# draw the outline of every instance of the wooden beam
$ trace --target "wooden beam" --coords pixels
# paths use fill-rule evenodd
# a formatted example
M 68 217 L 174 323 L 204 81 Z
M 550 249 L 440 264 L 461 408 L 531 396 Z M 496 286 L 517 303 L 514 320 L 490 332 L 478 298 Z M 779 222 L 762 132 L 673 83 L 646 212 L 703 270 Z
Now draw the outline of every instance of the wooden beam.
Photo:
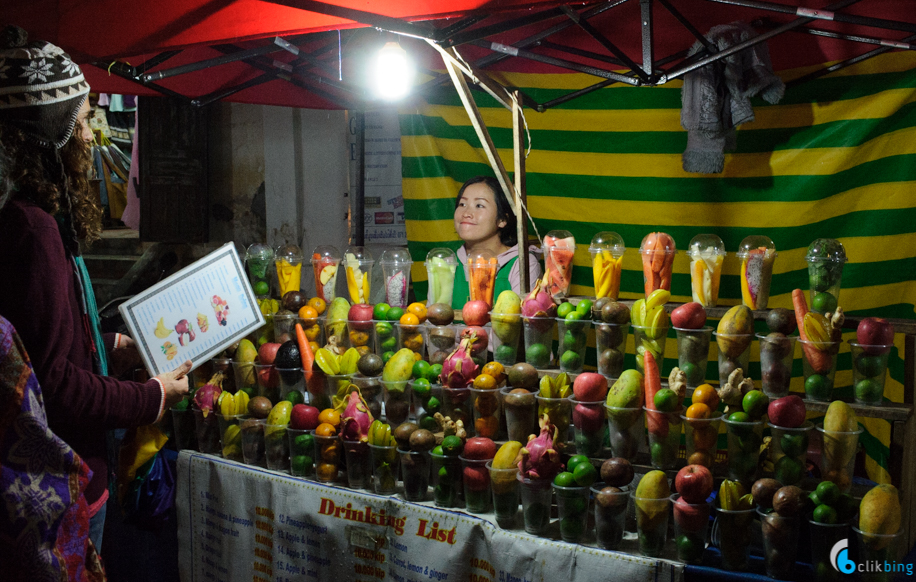
M 515 91 L 513 102 L 513 127 L 514 173 L 517 227 L 518 253 L 520 280 L 520 291 L 524 293 L 530 290 L 529 255 L 527 240 L 527 218 L 524 210 L 526 206 L 525 148 L 524 133 L 525 128 L 521 100 L 521 92 Z

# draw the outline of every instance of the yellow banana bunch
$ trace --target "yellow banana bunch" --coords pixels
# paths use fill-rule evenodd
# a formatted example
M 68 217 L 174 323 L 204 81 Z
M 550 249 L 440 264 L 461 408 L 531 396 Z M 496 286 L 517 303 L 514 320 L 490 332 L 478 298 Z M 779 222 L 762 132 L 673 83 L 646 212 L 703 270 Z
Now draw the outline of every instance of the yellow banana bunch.
M 720 508 L 730 511 L 753 509 L 753 499 L 752 495 L 747 493 L 743 485 L 739 481 L 724 480 L 721 485 L 718 496 Z
M 595 253 L 593 263 L 593 273 L 596 298 L 608 297 L 614 300 L 618 299 L 623 257 L 615 258 L 610 250 L 601 250 Z
M 248 410 L 249 395 L 245 392 L 240 390 L 234 394 L 224 391 L 221 393 L 217 401 L 217 405 L 222 415 L 227 417 L 236 415 L 247 414 Z

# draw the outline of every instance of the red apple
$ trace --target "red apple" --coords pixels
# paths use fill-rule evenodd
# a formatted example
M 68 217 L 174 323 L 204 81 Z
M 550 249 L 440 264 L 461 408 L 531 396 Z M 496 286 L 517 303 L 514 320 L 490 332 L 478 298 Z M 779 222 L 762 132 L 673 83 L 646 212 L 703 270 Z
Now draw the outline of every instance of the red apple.
M 573 384 L 573 388 L 574 398 L 581 402 L 588 402 L 603 401 L 607 397 L 608 389 L 608 382 L 606 377 L 598 373 L 586 372 L 578 375 Z
M 320 411 L 315 407 L 305 404 L 295 404 L 291 410 L 289 428 L 296 430 L 313 430 L 317 428 L 320 423 L 319 418 Z
M 371 329 L 373 316 L 374 307 L 372 305 L 363 303 L 353 305 L 349 310 L 348 315 L 348 322 L 354 322 L 353 329 L 361 331 L 367 331 Z
M 671 312 L 671 322 L 674 327 L 685 329 L 700 329 L 705 326 L 707 316 L 704 308 L 699 302 L 691 302 L 683 305 L 675 309 Z
M 489 311 L 490 307 L 485 301 L 479 300 L 474 300 L 466 303 L 462 309 L 462 317 L 466 325 L 473 326 L 482 326 L 490 321 Z
M 463 468 L 463 480 L 469 491 L 483 491 L 488 489 L 490 482 L 489 473 L 486 467 L 473 465 L 469 465 Z
M 279 343 L 263 343 L 258 350 L 258 364 L 273 364 L 275 360 L 277 352 L 282 344 Z
M 711 509 L 709 504 L 704 501 L 697 504 L 692 504 L 685 500 L 683 496 L 679 496 L 675 502 L 673 507 L 674 519 L 682 531 L 691 532 L 696 532 L 701 530 L 705 526 L 709 519 Z
M 714 484 L 713 476 L 710 470 L 705 466 L 696 464 L 683 467 L 677 474 L 675 478 L 675 488 L 682 498 L 686 503 L 695 504 L 705 502 L 713 490 Z
M 463 449 L 463 456 L 468 459 L 480 460 L 485 459 L 492 459 L 495 457 L 497 450 L 495 443 L 491 439 L 484 437 L 474 437 L 467 440 Z
M 893 343 L 895 330 L 892 324 L 886 320 L 882 318 L 867 317 L 860 322 L 857 328 L 856 335 L 857 341 L 860 345 L 865 346 L 863 351 L 870 355 L 882 355 L 890 351 L 890 347 Z M 887 347 L 877 347 L 879 346 L 889 346 Z
M 805 422 L 806 412 L 805 402 L 798 395 L 789 395 L 770 402 L 767 413 L 770 423 L 776 426 L 788 428 L 798 428 Z
M 259 380 L 259 384 L 264 388 L 269 389 L 276 388 L 279 384 L 279 375 L 276 369 L 273 365 L 268 366 L 264 366 L 256 368 Z
M 588 406 L 580 403 L 575 406 L 572 415 L 574 426 L 586 434 L 594 434 L 601 430 L 604 426 L 606 414 L 603 402 L 600 406 Z

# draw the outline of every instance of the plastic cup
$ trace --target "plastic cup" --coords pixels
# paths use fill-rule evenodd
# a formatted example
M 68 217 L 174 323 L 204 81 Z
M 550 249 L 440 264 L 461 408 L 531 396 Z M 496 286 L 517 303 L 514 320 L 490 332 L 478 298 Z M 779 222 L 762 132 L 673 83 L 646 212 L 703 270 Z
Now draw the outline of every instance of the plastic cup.
M 821 435 L 822 445 L 820 460 L 820 466 L 822 479 L 836 483 L 841 492 L 848 492 L 851 488 L 859 437 L 863 430 L 860 426 L 856 431 L 845 432 L 825 430 L 821 422 L 815 427 Z
M 833 312 L 838 304 L 842 278 L 843 267 L 847 259 L 844 246 L 838 240 L 822 238 L 814 241 L 809 245 L 805 258 L 808 265 L 809 285 L 810 292 L 809 303 L 811 310 L 820 313 Z
M 280 380 L 275 368 L 272 364 L 254 364 L 254 370 L 257 380 L 257 395 L 267 397 L 273 404 L 280 400 L 279 386 Z
M 741 571 L 748 569 L 748 550 L 751 539 L 751 525 L 756 514 L 756 509 L 736 510 L 727 510 L 716 507 L 716 518 L 718 530 L 718 544 L 721 554 L 721 568 L 730 571 Z
M 786 336 L 782 334 L 771 334 L 767 335 L 757 334 L 760 348 L 761 382 L 763 392 L 771 399 L 776 399 L 788 395 L 789 391 L 797 336 Z
M 239 422 L 242 415 L 225 416 L 218 413 L 211 413 L 216 415 L 219 427 L 221 451 L 223 458 L 238 462 L 243 462 L 241 442 L 241 432 Z
M 595 457 L 602 449 L 607 426 L 604 400 L 591 402 L 571 400 L 573 407 L 572 417 L 574 426 L 575 444 L 577 454 Z
M 311 323 L 312 320 L 305 320 L 297 318 L 297 320 L 301 323 L 307 339 L 311 342 L 313 342 L 320 346 L 322 346 L 326 344 L 323 331 L 326 320 L 326 316 L 323 314 Z M 290 333 L 292 334 L 289 339 L 295 339 L 295 331 L 294 329 Z
M 545 368 L 550 367 L 552 360 L 552 348 L 556 319 L 548 317 L 523 317 L 524 342 L 525 346 L 525 362 L 537 368 Z
M 211 368 L 211 373 L 223 372 L 223 380 L 222 389 L 232 394 L 237 393 L 237 388 L 233 366 L 233 361 L 228 358 L 215 358 L 210 360 Z M 207 383 L 209 376 L 196 379 L 195 387 L 199 387 Z M 202 369 L 199 367 L 195 372 Z
M 577 373 L 581 371 L 584 365 L 590 320 L 568 320 L 561 318 L 557 318 L 559 345 L 559 365 L 561 371 L 569 373 Z
M 492 467 L 492 461 L 487 461 L 486 466 L 489 473 L 493 497 L 493 505 L 497 524 L 503 528 L 514 528 L 519 506 L 518 477 L 519 472 L 517 467 L 498 469 Z
M 637 366 L 640 372 L 644 373 L 642 358 L 646 354 L 650 354 L 655 358 L 659 372 L 663 368 L 666 345 L 666 338 L 668 331 L 668 327 L 660 328 L 632 325 L 632 328 L 637 356 Z
M 347 348 L 351 347 L 349 341 L 349 334 L 346 320 L 333 320 L 325 319 L 323 323 L 323 327 L 326 340 L 328 344 L 337 346 L 341 348 Z
M 508 386 L 500 390 L 503 397 L 503 408 L 506 416 L 508 439 L 520 442 L 524 444 L 528 442 L 529 436 L 538 434 L 537 414 L 538 404 L 536 395 L 527 391 L 523 392 L 512 393 L 513 389 Z
M 689 418 L 685 416 L 681 417 L 685 424 L 687 464 L 696 464 L 712 468 L 715 462 L 718 439 L 719 426 L 723 416 L 720 412 L 714 416 L 706 419 Z
M 197 450 L 194 411 L 190 407 L 183 410 L 172 408 L 171 412 L 173 428 L 173 436 L 176 447 L 178 451 L 185 450 Z
M 690 259 L 689 271 L 691 276 L 692 301 L 700 303 L 704 308 L 716 307 L 718 299 L 722 265 L 726 254 L 725 246 L 721 238 L 713 234 L 701 234 L 694 237 L 689 243 L 687 254 Z
M 360 374 L 356 374 L 350 378 L 351 385 L 356 387 L 365 401 L 374 419 L 381 419 L 382 415 L 383 391 L 380 376 L 374 377 L 368 377 Z
M 253 362 L 232 362 L 235 381 L 237 390 L 242 390 L 246 392 L 251 396 L 256 396 L 258 383 Z
M 494 298 L 495 282 L 498 269 L 498 259 L 491 253 L 487 251 L 482 251 L 472 256 L 468 255 L 469 285 L 469 301 L 480 300 L 486 302 L 491 308 L 494 303 Z
M 670 291 L 673 261 L 676 254 L 676 247 L 673 238 L 664 233 L 651 233 L 643 238 L 639 251 L 642 259 L 644 279 L 644 292 L 647 297 L 656 290 L 661 289 Z
M 538 420 L 543 419 L 546 415 L 552 424 L 557 428 L 557 436 L 554 443 L 559 447 L 564 447 L 567 441 L 572 418 L 572 401 L 568 398 L 546 398 L 539 395 L 536 395 L 538 406 Z
M 386 446 L 373 445 L 369 444 L 370 458 L 372 470 L 371 477 L 372 488 L 375 493 L 385 495 L 395 493 L 397 489 L 398 467 L 399 456 L 396 445 Z
M 349 295 L 351 303 L 369 303 L 371 289 L 372 269 L 375 262 L 370 252 L 366 247 L 352 246 L 345 251 L 343 262 Z
M 452 249 L 444 248 L 433 248 L 427 255 L 425 263 L 428 279 L 427 305 L 439 303 L 452 305 L 452 300 L 455 274 L 457 269 L 457 257 Z
M 645 441 L 645 430 L 644 411 L 642 407 L 632 408 L 622 408 L 605 406 L 605 410 L 608 424 L 609 438 L 612 457 L 624 458 L 632 462 L 636 459 L 638 453 Z
M 677 464 L 683 424 L 680 415 L 681 410 L 666 413 L 648 409 L 644 407 L 648 432 L 648 443 L 650 455 L 650 462 L 653 468 L 664 470 L 673 469 Z
M 848 576 L 834 568 L 831 562 L 831 555 L 834 545 L 842 540 L 847 540 L 847 543 L 851 542 L 851 527 L 849 523 L 824 524 L 809 519 L 808 526 L 810 536 L 811 564 L 814 571 L 814 581 L 819 582 L 842 582 Z
M 441 385 L 437 384 L 429 384 L 427 381 L 422 383 L 415 380 L 410 381 L 410 388 L 412 395 L 412 405 L 416 422 L 420 428 L 424 428 L 433 432 L 438 432 L 439 428 L 439 424 L 434 417 L 435 413 L 442 411 L 442 394 Z
M 614 491 L 603 492 L 605 485 L 602 481 L 591 486 L 591 493 L 595 501 L 594 504 L 596 535 L 597 546 L 606 550 L 615 550 L 619 547 L 624 535 L 630 497 L 630 487 L 625 486 Z
M 365 353 L 376 352 L 375 327 L 371 321 L 354 321 L 348 320 L 347 325 L 349 345 L 359 351 L 361 355 Z
M 805 380 L 805 389 L 806 399 L 824 402 L 828 402 L 832 400 L 837 361 L 837 355 L 842 342 L 813 342 L 799 339 L 798 343 L 802 345 L 803 359 L 803 372 Z
M 741 242 L 736 256 L 741 262 L 740 275 L 741 279 L 742 303 L 753 310 L 759 310 L 766 309 L 768 303 L 773 267 L 778 254 L 771 239 L 762 235 L 752 235 L 747 237 Z
M 353 489 L 372 489 L 372 469 L 369 445 L 364 442 L 347 440 L 341 439 L 346 461 L 346 470 L 348 482 L 348 486 Z
M 471 397 L 473 404 L 474 431 L 476 436 L 495 439 L 500 426 L 501 408 L 499 394 L 498 390 L 480 390 L 471 388 Z
M 424 325 L 405 325 L 398 323 L 394 323 L 398 343 L 397 345 L 398 349 L 407 348 L 424 358 L 426 353 L 428 326 Z
M 305 400 L 305 382 L 302 367 L 298 368 L 276 368 L 276 372 L 278 376 L 279 382 L 278 392 L 281 398 L 284 398 L 292 392 L 296 392 L 301 396 L 303 403 Z
M 893 345 L 864 345 L 849 341 L 851 351 L 854 391 L 856 403 L 870 405 L 878 405 L 882 403 L 888 362 Z
M 678 366 L 686 375 L 688 388 L 695 388 L 705 382 L 707 366 L 709 357 L 709 348 L 713 327 L 705 327 L 700 329 L 692 329 L 674 328 L 677 334 Z
M 801 427 L 795 428 L 780 427 L 768 422 L 771 432 L 770 459 L 774 465 L 774 477 L 784 485 L 796 485 L 802 480 L 806 472 L 806 463 L 810 432 L 815 427 L 810 421 L 806 421 Z
M 264 431 L 265 453 L 267 468 L 276 471 L 284 471 L 288 472 L 290 469 L 290 458 L 289 441 L 287 433 L 287 424 L 275 425 L 265 424 Z
M 266 467 L 266 454 L 264 432 L 266 424 L 266 419 L 258 419 L 247 417 L 240 420 L 242 452 L 244 463 L 250 465 L 262 467 Z
M 350 393 L 351 380 L 353 376 L 352 374 L 349 375 L 326 375 L 326 395 L 330 402 L 332 407 L 342 409 L 347 401 Z
M 275 264 L 279 287 L 279 297 L 283 297 L 287 293 L 291 291 L 299 291 L 301 286 L 301 269 L 303 258 L 302 250 L 296 245 L 292 244 L 287 244 L 277 248 L 274 254 Z
M 336 481 L 339 469 L 341 446 L 338 436 L 330 436 L 314 435 L 316 447 L 316 477 L 319 482 L 332 482 Z
M 660 557 L 664 549 L 667 538 L 668 523 L 671 501 L 669 497 L 661 499 L 637 497 L 634 490 L 631 494 L 631 502 L 635 508 L 638 539 L 638 548 L 641 555 L 652 557 Z
M 616 324 L 594 321 L 595 331 L 598 373 L 613 378 L 619 377 L 623 370 L 624 358 L 626 350 L 626 341 L 629 330 L 629 324 Z
M 798 517 L 784 517 L 774 513 L 766 513 L 758 508 L 757 512 L 760 517 L 764 551 L 764 563 L 767 576 L 772 578 L 785 580 L 790 579 L 794 568 L 797 554 L 800 522 Z
M 427 344 L 428 360 L 432 363 L 442 363 L 451 351 L 453 351 L 458 342 L 458 333 L 459 327 L 455 325 L 445 325 L 443 326 L 429 326 L 427 333 Z
M 269 245 L 262 243 L 254 243 L 247 248 L 244 258 L 250 282 L 256 293 L 259 287 L 259 282 L 266 292 L 256 295 L 260 298 L 269 296 L 269 285 L 268 278 L 271 263 L 274 257 L 274 251 Z
M 709 502 L 693 504 L 681 500 L 679 494 L 673 494 L 671 500 L 673 505 L 674 531 L 678 560 L 691 564 L 699 563 L 705 548 L 706 538 L 712 506 Z
M 290 474 L 294 476 L 301 476 L 306 477 L 314 475 L 314 463 L 316 451 L 316 439 L 312 430 L 306 430 L 287 428 L 287 434 L 289 442 L 290 459 Z
M 867 582 L 891 582 L 895 577 L 895 573 L 907 572 L 905 564 L 899 562 L 904 549 L 904 531 L 886 535 L 864 533 L 853 525 L 852 530 L 855 534 L 855 541 L 851 544 L 850 553 L 856 565 L 865 565 L 864 571 L 860 572 L 860 579 Z M 882 566 L 882 572 L 875 571 L 878 564 Z M 886 568 L 886 564 L 897 567 Z
M 408 390 L 406 381 L 386 381 L 382 380 L 385 408 L 385 414 L 386 422 L 394 428 L 408 420 L 410 413 L 411 396 Z
M 473 426 L 471 408 L 470 388 L 450 388 L 442 386 L 442 414 L 448 417 L 453 421 L 462 421 L 469 436 L 473 434 Z
M 622 237 L 615 232 L 606 231 L 598 233 L 594 236 L 588 249 L 591 254 L 595 294 L 596 299 L 607 298 L 616 301 L 619 295 L 620 283 L 622 268 L 622 258 L 626 249 Z
M 557 503 L 561 540 L 570 543 L 577 543 L 581 541 L 587 529 L 590 487 L 564 487 L 553 484 Z
M 199 452 L 209 454 L 219 455 L 221 452 L 220 438 L 221 436 L 217 413 L 211 411 L 205 416 L 202 411 L 195 407 L 192 408 L 194 420 L 196 438 Z
M 385 250 L 380 257 L 378 262 L 382 269 L 386 293 L 386 302 L 393 307 L 407 308 L 408 303 L 408 291 L 410 287 L 410 272 L 413 262 L 408 249 L 404 247 L 393 247 Z
M 741 482 L 749 490 L 754 481 L 758 478 L 759 466 L 758 459 L 763 436 L 764 421 L 746 422 L 733 421 L 723 417 L 727 433 L 727 471 L 728 479 Z
M 297 315 L 292 313 L 278 313 L 273 315 L 273 330 L 275 342 L 282 343 L 289 341 L 295 338 L 295 324 L 300 321 Z
M 321 410 L 323 410 L 330 407 L 330 400 L 327 395 L 326 376 L 316 365 L 316 369 L 309 371 L 304 371 L 305 385 L 309 404 Z
M 493 346 L 493 359 L 505 366 L 514 365 L 517 361 L 519 341 L 522 335 L 523 326 L 521 316 L 517 314 L 491 313 L 491 327 L 493 331 L 491 339 Z
M 526 533 L 533 535 L 544 535 L 550 523 L 551 501 L 553 492 L 551 482 L 547 480 L 534 480 L 524 477 L 519 473 L 518 478 L 521 488 L 520 490 L 523 510 L 524 526 Z
M 430 452 L 405 451 L 398 449 L 402 473 L 402 479 L 404 486 L 403 496 L 406 501 L 425 501 L 429 484 L 430 474 Z
M 486 466 L 490 459 L 468 459 L 462 456 L 461 459 L 466 510 L 471 513 L 486 513 L 492 510 L 492 502 L 490 480 L 490 476 Z
M 544 238 L 543 245 L 545 271 L 550 273 L 546 291 L 553 297 L 566 297 L 569 293 L 573 269 L 573 262 L 576 246 L 575 238 L 568 230 L 554 230 L 547 233 Z
M 334 246 L 322 245 L 314 249 L 310 260 L 313 270 L 316 292 L 316 296 L 324 300 L 329 304 L 336 296 L 336 285 L 341 257 L 339 252 Z
M 755 334 L 726 334 L 715 332 L 716 341 L 718 346 L 718 370 L 720 386 L 728 383 L 729 376 L 737 369 L 741 368 L 744 377 L 748 377 L 751 344 L 752 344 Z
M 433 496 L 436 507 L 450 508 L 463 507 L 464 496 L 462 466 L 460 458 L 456 456 L 442 455 L 431 453 Z

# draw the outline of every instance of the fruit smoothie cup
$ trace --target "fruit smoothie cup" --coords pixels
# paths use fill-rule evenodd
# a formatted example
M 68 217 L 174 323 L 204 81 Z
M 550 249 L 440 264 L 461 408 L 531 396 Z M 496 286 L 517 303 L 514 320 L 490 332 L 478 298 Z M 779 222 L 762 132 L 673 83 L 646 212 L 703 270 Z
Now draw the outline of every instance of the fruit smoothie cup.
M 653 232 L 644 237 L 639 250 L 642 259 L 644 279 L 644 290 L 647 297 L 655 290 L 662 289 L 670 291 L 673 261 L 676 254 L 676 248 L 674 240 L 670 235 L 660 232 Z
M 198 451 L 202 453 L 218 455 L 221 453 L 220 437 L 221 437 L 217 413 L 210 411 L 205 415 L 199 408 L 193 407 L 193 412 L 196 438 L 198 445 Z
M 278 425 L 265 424 L 264 430 L 265 448 L 265 457 L 268 470 L 287 472 L 290 470 L 290 457 L 289 442 L 286 424 Z
M 438 507 L 449 508 L 463 507 L 463 480 L 461 459 L 457 456 L 431 453 L 432 471 L 432 480 L 434 504 Z
M 645 434 L 644 412 L 642 408 L 622 408 L 605 406 L 605 410 L 608 424 L 610 448 L 612 457 L 624 458 L 632 462 L 636 460 L 638 452 L 644 448 Z
M 674 328 L 677 334 L 678 366 L 686 375 L 688 387 L 695 388 L 705 382 L 709 353 L 709 347 L 713 327 L 705 327 L 700 329 L 692 329 Z
M 573 269 L 573 262 L 576 246 L 575 238 L 568 230 L 552 230 L 545 235 L 543 243 L 545 270 L 547 277 L 547 293 L 554 297 L 568 297 Z
M 882 403 L 888 362 L 893 345 L 864 345 L 850 341 L 852 362 L 854 394 L 857 404 L 878 405 Z
M 771 432 L 770 459 L 774 465 L 774 477 L 784 485 L 796 485 L 803 479 L 806 473 L 806 462 L 810 433 L 815 427 L 810 421 L 806 421 L 801 427 L 795 428 L 780 427 L 768 422 Z
M 748 550 L 751 539 L 751 526 L 756 515 L 756 509 L 736 510 L 726 510 L 716 506 L 716 518 L 718 529 L 719 547 L 721 554 L 721 566 L 724 570 L 733 571 L 741 571 L 748 569 Z
M 682 409 L 667 413 L 648 409 L 644 407 L 648 432 L 648 443 L 652 468 L 663 470 L 673 469 L 677 463 L 683 425 L 680 414 Z
M 280 398 L 279 389 L 279 376 L 273 364 L 253 364 L 254 370 L 257 380 L 257 395 L 266 397 L 273 403 L 278 402 Z
M 718 348 L 718 370 L 720 386 L 724 386 L 728 381 L 730 375 L 737 369 L 741 369 L 744 377 L 748 377 L 751 346 L 755 337 L 755 334 L 727 334 L 714 332 Z
M 194 412 L 190 407 L 185 409 L 173 408 L 171 410 L 174 442 L 178 451 L 185 450 L 197 450 Z
M 594 321 L 595 331 L 598 373 L 613 379 L 619 377 L 623 370 L 624 357 L 626 350 L 626 341 L 629 330 L 629 324 L 615 324 Z
M 396 445 L 384 446 L 373 445 L 369 445 L 372 470 L 372 488 L 375 493 L 385 495 L 391 494 L 397 491 L 398 462 L 399 458 L 397 451 Z
M 757 511 L 760 518 L 764 551 L 764 563 L 767 576 L 782 580 L 791 579 L 796 560 L 800 525 L 798 517 L 784 517 L 774 513 L 766 513 L 758 507 Z
M 711 508 L 711 504 L 707 502 L 695 504 L 688 503 L 681 499 L 679 494 L 673 494 L 671 498 L 673 509 L 675 542 L 677 549 L 677 560 L 694 565 L 700 562 L 705 546 Z
M 270 266 L 271 262 L 274 257 L 274 251 L 270 246 L 262 243 L 256 243 L 249 246 L 244 257 L 248 273 L 249 279 L 255 294 L 259 299 L 269 297 L 270 293 L 269 274 Z
M 396 335 L 393 322 L 385 320 L 373 320 L 376 338 L 376 354 L 380 356 L 384 356 L 384 354 L 389 352 L 393 355 L 398 349 L 397 345 L 398 339 Z
M 837 361 L 837 355 L 842 342 L 823 342 L 807 341 L 799 339 L 798 343 L 802 345 L 803 359 L 803 370 L 805 381 L 805 389 L 806 399 L 824 402 L 828 402 L 832 400 Z M 827 358 L 816 358 L 819 365 L 816 369 L 809 356 L 817 353 L 827 354 Z
M 326 376 L 316 365 L 316 370 L 303 371 L 308 403 L 322 411 L 323 410 L 330 407 L 330 400 L 327 395 Z
M 690 262 L 691 287 L 693 301 L 701 304 L 705 308 L 716 307 L 718 299 L 722 265 L 726 254 L 725 246 L 721 238 L 713 234 L 701 234 L 694 237 L 690 242 L 687 252 Z
M 492 308 L 494 301 L 495 282 L 498 269 L 498 260 L 496 256 L 487 250 L 468 255 L 469 279 L 469 301 L 481 300 L 485 302 Z
M 573 407 L 572 417 L 574 426 L 575 444 L 577 454 L 595 458 L 602 449 L 607 426 L 604 400 L 591 402 L 571 400 Z
M 508 437 L 510 439 L 525 444 L 530 436 L 538 433 L 537 413 L 538 403 L 536 395 L 522 388 L 514 389 L 510 387 L 505 387 L 500 390 L 503 397 L 503 408 L 506 416 Z
M 568 398 L 551 398 L 543 397 L 538 394 L 536 396 L 538 404 L 538 415 L 539 423 L 546 416 L 557 429 L 557 434 L 555 440 L 555 444 L 559 447 L 564 447 L 567 441 L 572 418 L 572 400 Z
M 382 415 L 381 411 L 383 400 L 382 396 L 383 390 L 379 376 L 373 377 L 368 377 L 361 374 L 357 374 L 351 377 L 350 382 L 359 389 L 361 395 L 365 401 L 373 418 L 380 419 Z
M 346 250 L 343 262 L 345 270 L 348 291 L 351 303 L 370 303 L 371 277 L 374 260 L 371 253 L 367 248 L 360 246 L 351 246 Z
M 441 412 L 442 406 L 442 390 L 440 384 L 430 384 L 426 378 L 420 378 L 410 381 L 409 386 L 412 397 L 412 411 L 415 421 L 419 427 L 429 430 L 434 433 L 439 431 L 439 426 L 434 417 L 435 413 Z
M 350 347 L 356 348 L 362 355 L 366 353 L 376 353 L 377 349 L 376 344 L 375 325 L 370 321 L 359 321 L 347 320 L 348 340 Z
M 232 362 L 233 369 L 237 390 L 241 390 L 248 393 L 252 397 L 257 395 L 257 379 L 253 362 Z
M 486 462 L 486 467 L 489 472 L 493 499 L 493 505 L 497 524 L 503 528 L 514 528 L 519 506 L 518 476 L 519 472 L 517 467 L 498 469 L 492 467 L 492 460 Z
M 216 414 L 219 426 L 221 450 L 223 458 L 237 462 L 243 462 L 241 443 L 241 433 L 239 421 L 243 415 L 235 415 L 227 416 L 217 413 L 211 413 Z
M 843 268 L 847 259 L 844 246 L 838 240 L 823 238 L 814 240 L 809 246 L 805 258 L 808 264 L 809 283 L 810 293 L 809 298 L 811 310 L 821 314 L 835 311 L 838 305 L 840 292 Z
M 433 248 L 427 255 L 425 264 L 428 278 L 428 285 L 427 304 L 432 305 L 438 303 L 448 305 L 452 304 L 455 274 L 458 264 L 456 254 L 449 248 Z
M 429 326 L 427 333 L 427 352 L 430 363 L 437 363 L 441 364 L 450 352 L 453 351 L 458 342 L 459 325 L 442 325 L 440 326 Z
M 316 444 L 314 431 L 287 428 L 287 433 L 289 441 L 290 461 L 290 473 L 294 476 L 304 476 L 306 477 L 314 475 L 314 460 L 316 452 Z
M 323 245 L 315 248 L 312 253 L 311 262 L 313 270 L 316 290 L 316 296 L 322 299 L 327 303 L 331 303 L 336 296 L 336 286 L 338 271 L 341 260 L 340 252 L 334 246 Z
M 404 486 L 403 496 L 406 501 L 425 501 L 429 485 L 430 473 L 430 452 L 405 451 L 398 448 L 402 473 L 402 479 Z
M 762 235 L 752 235 L 747 237 L 741 242 L 737 256 L 741 263 L 740 271 L 742 298 L 743 304 L 753 310 L 761 310 L 767 307 L 770 291 L 773 268 L 777 254 L 774 244 L 770 238 Z
M 302 250 L 296 245 L 290 244 L 278 247 L 274 254 L 274 258 L 277 274 L 280 299 L 289 291 L 299 291 L 301 286 L 301 269 L 303 258 Z
M 835 483 L 843 494 L 848 492 L 851 487 L 856 455 L 859 442 L 859 435 L 864 431 L 861 427 L 854 431 L 845 432 L 824 430 L 822 422 L 815 426 L 821 436 L 822 444 L 820 463 L 821 474 L 823 479 Z
M 638 548 L 641 555 L 651 557 L 660 557 L 663 552 L 667 538 L 668 522 L 671 503 L 671 499 L 667 497 L 661 499 L 637 497 L 634 490 L 631 494 L 631 502 L 636 510 L 636 520 L 638 539 Z
M 552 361 L 552 348 L 556 319 L 549 317 L 522 317 L 524 333 L 525 349 L 525 362 L 537 368 L 542 369 L 550 366 Z
M 384 251 L 380 257 L 378 262 L 382 269 L 386 293 L 386 302 L 392 307 L 406 308 L 408 304 L 408 291 L 410 284 L 411 267 L 413 263 L 408 249 L 404 247 L 394 247 Z
M 607 298 L 616 301 L 619 296 L 622 261 L 626 248 L 622 237 L 615 232 L 606 231 L 598 233 L 594 236 L 588 249 L 592 257 L 592 261 L 595 295 L 596 299 Z
M 846 540 L 848 545 L 853 539 L 851 526 L 848 522 L 829 524 L 808 520 L 808 526 L 810 537 L 811 561 L 815 582 L 842 582 L 848 579 L 848 575 L 838 571 L 831 563 L 831 555 L 833 547 L 842 540 Z
M 342 410 L 350 393 L 349 388 L 353 374 L 347 375 L 326 375 L 326 395 L 330 400 L 332 408 L 337 408 Z
M 717 448 L 719 427 L 722 419 L 722 413 L 716 413 L 712 418 L 692 418 L 685 416 L 681 417 L 685 425 L 687 463 L 701 465 L 711 469 L 715 462 Z
M 525 531 L 529 534 L 539 536 L 545 533 L 550 523 L 551 501 L 553 492 L 551 482 L 547 480 L 535 480 L 524 477 L 519 473 L 518 478 L 520 486 Z
M 396 322 L 394 326 L 398 343 L 397 349 L 407 348 L 424 358 L 426 355 L 427 335 L 429 330 L 429 326 L 425 325 L 404 324 Z
M 779 333 L 771 333 L 767 335 L 757 334 L 760 348 L 761 382 L 763 392 L 771 399 L 777 399 L 789 394 L 795 348 L 796 336 L 789 336 Z
M 553 484 L 556 496 L 561 538 L 564 542 L 573 543 L 580 543 L 587 529 L 590 488 L 585 486 L 565 487 Z
M 626 518 L 629 506 L 630 490 L 628 486 L 620 488 L 609 488 L 605 492 L 605 484 L 600 482 L 591 486 L 591 492 L 594 502 L 596 537 L 597 546 L 606 550 L 617 550 L 622 541 L 625 532 Z
M 758 477 L 758 459 L 763 438 L 764 421 L 751 421 L 747 422 L 731 420 L 727 418 L 723 418 L 727 433 L 727 471 L 728 479 L 741 482 L 749 490 Z
M 901 530 L 894 534 L 881 534 L 865 533 L 853 525 L 852 530 L 855 535 L 854 540 L 850 540 L 850 558 L 856 564 L 868 564 L 871 571 L 862 572 L 860 580 L 864 582 L 890 582 L 896 578 L 895 574 L 884 569 L 877 571 L 876 565 L 897 562 L 897 567 L 906 567 L 899 562 L 905 550 L 905 532 Z

